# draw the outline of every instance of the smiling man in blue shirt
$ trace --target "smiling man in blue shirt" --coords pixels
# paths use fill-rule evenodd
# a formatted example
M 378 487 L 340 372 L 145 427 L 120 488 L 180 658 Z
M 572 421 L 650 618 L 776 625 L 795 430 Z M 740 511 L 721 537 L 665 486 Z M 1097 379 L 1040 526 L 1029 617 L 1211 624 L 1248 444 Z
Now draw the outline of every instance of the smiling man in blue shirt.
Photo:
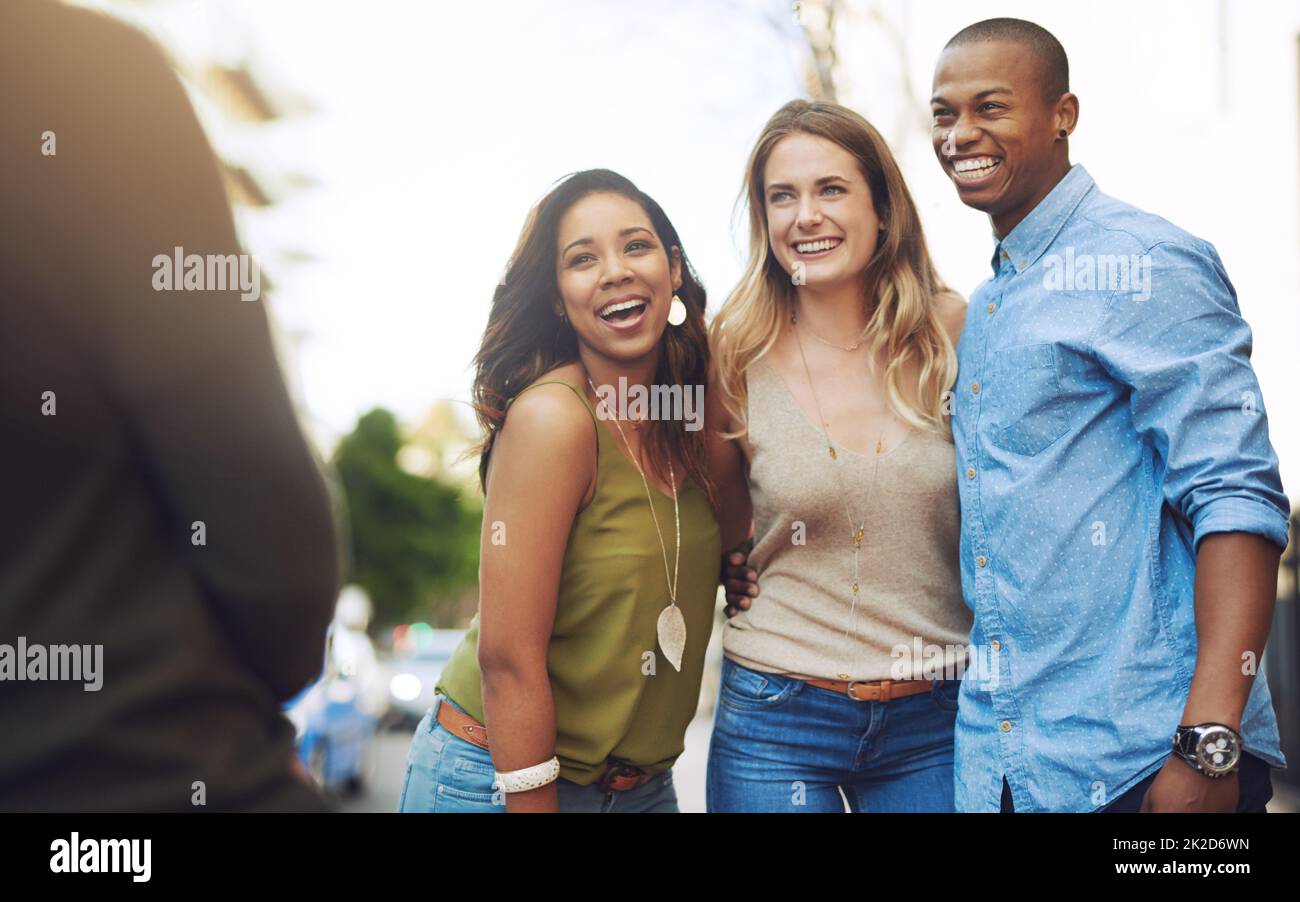
M 1069 164 L 1068 136 L 1078 122 L 1079 100 L 1069 92 L 1065 52 L 1051 35 L 1033 23 L 999 18 L 971 26 L 952 38 L 936 65 L 932 106 L 935 153 L 965 204 L 989 214 L 996 242 L 991 276 L 972 296 L 960 345 L 953 421 L 962 509 L 961 566 L 964 597 L 975 613 L 971 645 L 995 651 L 996 678 L 962 681 L 956 736 L 956 799 L 959 810 L 1050 811 L 1142 810 L 1261 811 L 1271 794 L 1268 766 L 1285 767 L 1267 683 L 1254 676 L 1272 618 L 1279 553 L 1286 546 L 1289 508 L 1268 434 L 1263 400 L 1250 364 L 1251 334 L 1215 248 L 1168 222 L 1102 194 L 1083 166 Z

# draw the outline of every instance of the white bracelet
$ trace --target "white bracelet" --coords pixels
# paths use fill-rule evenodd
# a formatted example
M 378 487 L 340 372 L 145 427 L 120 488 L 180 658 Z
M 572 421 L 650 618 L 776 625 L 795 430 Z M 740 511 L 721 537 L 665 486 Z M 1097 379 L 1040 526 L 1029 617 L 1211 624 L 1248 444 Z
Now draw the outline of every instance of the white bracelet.
M 505 773 L 495 772 L 496 783 L 503 792 L 508 793 L 523 792 L 544 786 L 558 779 L 560 769 L 557 756 L 533 766 Z

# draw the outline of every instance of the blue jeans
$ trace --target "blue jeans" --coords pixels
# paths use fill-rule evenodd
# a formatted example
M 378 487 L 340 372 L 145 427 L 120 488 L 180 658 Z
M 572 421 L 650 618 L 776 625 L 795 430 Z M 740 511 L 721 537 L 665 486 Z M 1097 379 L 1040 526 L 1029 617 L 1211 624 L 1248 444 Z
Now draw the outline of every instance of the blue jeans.
M 445 703 L 464 711 L 444 696 L 438 695 L 417 728 L 408 753 L 404 784 L 398 808 L 400 812 L 501 813 L 505 811 L 505 794 L 494 788 L 495 769 L 489 752 L 451 733 L 436 721 L 438 706 Z M 561 812 L 650 812 L 676 813 L 678 809 L 671 768 L 635 789 L 621 792 L 604 792 L 596 784 L 584 786 L 562 778 L 556 780 L 559 806 Z
M 853 812 L 914 811 L 954 811 L 953 763 L 955 718 L 960 681 L 936 682 L 930 691 L 883 702 L 858 702 L 791 677 L 755 671 L 724 657 L 714 728 L 710 742 L 707 777 L 707 811 L 712 812 L 844 812 L 841 788 Z

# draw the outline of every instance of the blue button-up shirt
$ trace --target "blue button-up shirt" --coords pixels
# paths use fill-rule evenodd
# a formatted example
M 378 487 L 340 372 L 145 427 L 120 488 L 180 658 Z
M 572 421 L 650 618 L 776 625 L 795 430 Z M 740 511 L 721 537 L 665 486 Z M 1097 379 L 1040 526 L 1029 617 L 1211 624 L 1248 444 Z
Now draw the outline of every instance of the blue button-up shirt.
M 1289 508 L 1268 436 L 1263 401 L 1250 362 L 1251 334 L 1215 248 L 1164 220 L 1102 194 L 1084 168 L 1077 164 L 995 249 L 993 275 L 971 298 L 959 350 L 953 421 L 962 516 L 961 573 L 964 597 L 975 613 L 971 642 L 988 673 L 968 672 L 960 693 L 956 733 L 955 787 L 958 810 L 997 811 L 1005 775 L 1017 810 L 1092 812 L 1111 802 L 1164 763 L 1189 692 L 1197 646 L 1193 598 L 1196 547 L 1208 533 L 1242 530 L 1285 547 Z M 1268 687 L 1261 674 L 1253 684 L 1241 723 L 1245 749 L 1275 766 L 1285 766 Z

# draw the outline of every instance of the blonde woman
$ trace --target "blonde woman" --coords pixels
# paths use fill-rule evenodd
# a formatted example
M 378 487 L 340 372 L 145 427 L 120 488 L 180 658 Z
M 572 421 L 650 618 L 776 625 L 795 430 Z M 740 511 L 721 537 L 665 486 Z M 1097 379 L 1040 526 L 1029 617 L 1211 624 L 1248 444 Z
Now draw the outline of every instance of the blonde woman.
M 958 562 L 959 512 L 954 453 L 945 407 L 957 371 L 954 350 L 965 314 L 965 303 L 943 286 L 930 260 L 914 203 L 886 143 L 863 117 L 839 105 L 792 100 L 770 118 L 749 158 L 743 197 L 747 201 L 751 248 L 746 272 L 712 324 L 711 336 L 728 433 L 737 436 L 745 458 L 754 519 L 754 543 L 749 560 L 763 591 L 737 604 L 723 632 L 723 676 L 709 756 L 707 790 L 709 811 L 843 811 L 845 800 L 852 811 L 944 811 L 953 809 L 952 761 L 956 701 L 971 615 L 962 598 Z

